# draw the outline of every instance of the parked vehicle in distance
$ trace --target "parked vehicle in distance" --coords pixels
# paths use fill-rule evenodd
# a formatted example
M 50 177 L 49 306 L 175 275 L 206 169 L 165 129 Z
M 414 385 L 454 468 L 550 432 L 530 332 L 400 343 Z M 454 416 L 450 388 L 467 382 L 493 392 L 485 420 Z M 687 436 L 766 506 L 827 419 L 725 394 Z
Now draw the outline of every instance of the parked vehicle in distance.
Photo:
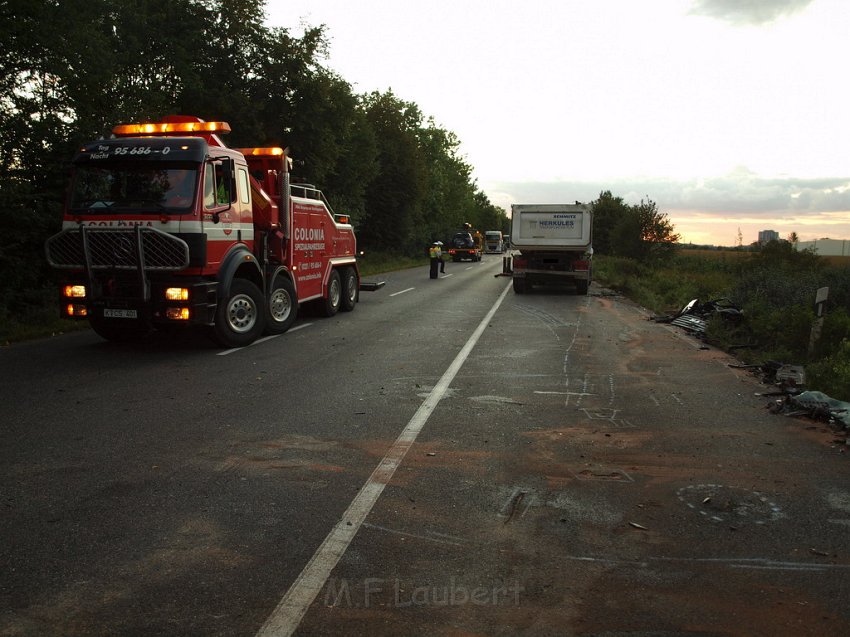
M 578 294 L 587 294 L 591 280 L 592 238 L 592 215 L 590 206 L 576 202 L 575 204 L 512 204 L 511 245 L 520 252 L 512 257 L 513 290 L 518 294 L 524 293 L 534 285 L 550 282 L 562 282 L 573 283 Z
M 464 260 L 481 261 L 482 257 L 482 252 L 480 244 L 474 240 L 472 233 L 468 232 L 459 232 L 454 234 L 450 240 L 448 250 L 453 262 L 458 262 Z
M 505 251 L 503 236 L 501 231 L 486 231 L 484 235 L 484 246 L 485 244 L 484 253 L 501 253 Z

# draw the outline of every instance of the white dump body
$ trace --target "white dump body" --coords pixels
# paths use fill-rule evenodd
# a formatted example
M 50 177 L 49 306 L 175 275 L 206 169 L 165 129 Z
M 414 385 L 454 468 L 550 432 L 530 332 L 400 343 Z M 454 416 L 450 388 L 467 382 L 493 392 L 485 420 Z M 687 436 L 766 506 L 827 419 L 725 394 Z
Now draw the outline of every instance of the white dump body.
M 510 238 L 512 246 L 522 251 L 569 251 L 586 250 L 591 247 L 592 235 L 592 223 L 590 206 L 586 204 L 512 204 L 512 226 Z

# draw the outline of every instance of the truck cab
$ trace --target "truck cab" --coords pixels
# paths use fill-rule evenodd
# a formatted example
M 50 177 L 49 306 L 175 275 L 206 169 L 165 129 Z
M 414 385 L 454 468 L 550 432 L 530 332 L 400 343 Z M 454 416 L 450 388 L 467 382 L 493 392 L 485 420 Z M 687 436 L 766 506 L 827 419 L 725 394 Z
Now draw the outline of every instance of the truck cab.
M 485 253 L 503 253 L 505 250 L 503 236 L 501 231 L 486 231 L 484 235 Z

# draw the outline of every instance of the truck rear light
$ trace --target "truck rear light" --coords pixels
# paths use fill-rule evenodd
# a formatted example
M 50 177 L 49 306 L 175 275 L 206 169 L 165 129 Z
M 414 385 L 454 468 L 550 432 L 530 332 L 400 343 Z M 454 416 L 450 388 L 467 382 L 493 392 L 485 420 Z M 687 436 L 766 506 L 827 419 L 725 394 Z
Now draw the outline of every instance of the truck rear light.
M 68 317 L 83 317 L 87 316 L 87 309 L 85 305 L 79 304 L 68 304 L 65 308 L 65 315 Z
M 165 314 L 166 318 L 170 320 L 187 321 L 190 319 L 190 309 L 185 307 L 170 307 L 165 309 Z
M 185 288 L 167 288 L 165 291 L 165 296 L 166 300 L 173 301 L 189 301 L 189 289 Z
M 589 269 L 590 265 L 590 262 L 585 260 L 574 261 L 574 270 L 581 270 L 585 271 Z
M 86 289 L 84 285 L 68 285 L 63 287 L 63 296 L 67 298 L 84 298 L 86 295 Z
M 513 260 L 513 266 L 523 268 L 527 267 L 527 259 L 524 257 L 514 256 L 512 262 Z

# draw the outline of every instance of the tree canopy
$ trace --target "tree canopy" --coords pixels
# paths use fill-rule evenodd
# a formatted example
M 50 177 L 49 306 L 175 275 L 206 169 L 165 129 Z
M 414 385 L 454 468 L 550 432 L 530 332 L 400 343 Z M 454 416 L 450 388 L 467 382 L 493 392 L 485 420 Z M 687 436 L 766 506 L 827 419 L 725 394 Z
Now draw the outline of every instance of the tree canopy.
M 621 197 L 614 197 L 610 191 L 603 191 L 597 200 L 592 203 L 594 218 L 594 251 L 600 254 L 619 256 L 643 260 L 652 259 L 661 259 L 669 255 L 680 238 L 666 214 L 659 211 L 656 203 L 648 198 L 635 205 L 627 205 Z
M 49 278 L 41 255 L 43 242 L 58 227 L 69 163 L 80 142 L 108 135 L 117 123 L 155 120 L 167 114 L 189 114 L 230 123 L 233 131 L 226 140 L 230 146 L 275 145 L 289 147 L 296 164 L 293 177 L 321 187 L 336 211 L 352 215 L 360 245 L 367 249 L 412 254 L 467 221 L 480 228 L 507 228 L 505 212 L 491 204 L 472 178 L 472 169 L 459 154 L 459 138 L 424 116 L 419 107 L 394 95 L 391 91 L 361 95 L 326 64 L 328 45 L 324 26 L 307 27 L 299 37 L 284 29 L 265 26 L 265 0 L 7 0 L 0 3 L 0 32 L 4 46 L 0 54 L 0 190 L 5 206 L 0 223 L 0 318 L 29 302 L 29 293 L 44 288 Z

